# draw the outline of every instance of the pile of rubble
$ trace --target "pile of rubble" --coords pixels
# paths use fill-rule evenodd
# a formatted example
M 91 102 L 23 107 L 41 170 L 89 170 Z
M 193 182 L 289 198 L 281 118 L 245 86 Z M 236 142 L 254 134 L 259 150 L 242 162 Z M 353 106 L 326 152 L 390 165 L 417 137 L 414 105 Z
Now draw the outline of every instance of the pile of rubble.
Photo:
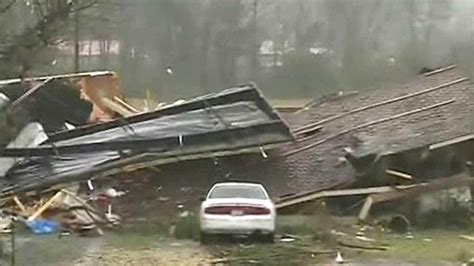
M 0 201 L 5 214 L 12 215 L 36 233 L 70 230 L 77 232 L 95 232 L 101 234 L 100 227 L 120 225 L 120 217 L 112 212 L 113 198 L 124 194 L 106 185 L 102 188 L 94 186 L 100 179 L 111 178 L 144 169 L 155 171 L 157 166 L 193 160 L 207 159 L 217 163 L 220 158 L 244 154 L 255 154 L 266 159 L 269 151 L 284 143 L 291 142 L 294 138 L 288 127 L 257 89 L 252 85 L 246 85 L 166 105 L 161 104 L 151 111 L 139 111 L 126 102 L 119 90 L 117 76 L 112 72 L 94 72 L 34 78 L 25 80 L 14 80 L 0 81 L 0 92 L 2 96 L 2 116 L 14 118 L 14 109 L 23 108 L 29 118 L 16 124 L 20 128 L 14 138 L 8 140 L 0 150 Z
M 408 83 L 377 90 L 369 90 L 356 93 L 341 93 L 336 97 L 313 102 L 291 115 L 292 127 L 297 139 L 295 143 L 279 150 L 279 154 L 290 167 L 288 190 L 291 194 L 281 197 L 277 205 L 280 209 L 297 206 L 305 202 L 335 198 L 351 199 L 353 206 L 360 206 L 359 217 L 360 221 L 367 222 L 371 220 L 370 210 L 372 206 L 390 202 L 396 202 L 388 212 L 412 212 L 422 215 L 435 211 L 445 212 L 459 206 L 472 215 L 473 205 L 474 172 L 472 169 L 474 141 L 472 123 L 472 108 L 474 100 L 469 86 L 469 80 L 454 64 L 421 74 Z M 411 210 L 401 210 L 404 206 L 410 206 Z

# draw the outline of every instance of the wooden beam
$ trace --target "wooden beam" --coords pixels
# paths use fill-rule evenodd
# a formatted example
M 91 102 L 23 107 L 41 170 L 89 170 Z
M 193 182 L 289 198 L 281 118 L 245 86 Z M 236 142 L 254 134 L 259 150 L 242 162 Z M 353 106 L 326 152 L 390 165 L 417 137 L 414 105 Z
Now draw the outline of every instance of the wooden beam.
M 425 77 L 426 75 L 426 77 L 434 75 L 445 71 L 453 69 L 457 67 L 456 65 L 450 65 L 444 68 L 440 68 L 424 74 Z
M 296 198 L 293 198 L 289 200 L 283 200 L 275 204 L 277 209 L 286 207 L 306 202 L 314 200 L 321 198 L 331 197 L 350 196 L 365 195 L 381 193 L 391 192 L 412 187 L 417 185 L 406 185 L 404 186 L 398 186 L 394 187 L 388 186 L 373 187 L 365 188 L 345 189 L 339 190 L 321 191 Z
M 313 133 L 313 134 L 319 131 L 324 127 L 320 126 L 316 126 L 314 127 L 313 127 L 300 131 L 295 134 L 298 136 L 302 136 Z
M 122 99 L 120 97 L 114 96 L 114 101 L 120 104 L 126 108 L 130 111 L 134 113 L 139 113 L 139 110 L 138 110 L 133 106 L 126 102 Z
M 30 89 L 22 95 L 15 100 L 8 106 L 8 110 L 10 111 L 13 109 L 30 96 L 45 85 L 46 84 L 53 80 L 54 79 L 50 77 L 43 81 L 42 81 L 35 85 Z
M 386 173 L 393 176 L 398 177 L 409 180 L 411 180 L 414 178 L 411 175 L 397 171 L 388 169 L 387 168 Z
M 377 250 L 384 251 L 388 250 L 388 247 L 382 246 L 374 246 L 364 245 L 356 243 L 351 243 L 341 239 L 337 241 L 338 245 L 349 248 L 361 249 L 368 250 Z
M 368 196 L 365 201 L 364 204 L 359 213 L 358 218 L 361 221 L 365 221 L 370 211 L 370 209 L 373 203 L 373 199 L 372 196 Z
M 52 197 L 43 205 L 38 209 L 34 212 L 34 214 L 29 217 L 28 220 L 28 221 L 32 221 L 36 219 L 38 217 L 54 203 L 63 193 L 62 191 L 59 191 Z
M 372 195 L 371 204 L 375 203 L 412 195 L 418 195 L 425 192 L 446 189 L 472 184 L 474 183 L 474 178 L 461 176 L 453 176 L 455 177 L 442 178 L 436 179 L 428 183 L 422 183 L 410 185 L 392 186 L 386 186 L 363 188 L 347 189 L 337 190 L 321 191 L 295 198 L 293 197 L 288 200 L 277 201 L 276 208 L 279 209 L 303 203 L 322 198 L 333 197 L 347 196 L 368 195 Z M 369 202 L 363 205 L 369 205 Z
M 135 113 L 129 110 L 120 104 L 112 100 L 105 97 L 101 98 L 102 103 L 108 108 L 119 114 L 124 117 L 127 117 L 132 115 L 135 114 Z
M 442 190 L 449 189 L 462 186 L 466 186 L 474 184 L 474 178 L 470 177 L 463 177 L 456 176 L 452 177 L 436 179 L 428 183 L 424 183 L 410 186 L 411 187 L 374 195 L 370 195 L 370 203 L 367 203 L 368 198 L 366 202 L 359 213 L 359 221 L 365 221 L 368 216 L 371 205 L 382 202 L 390 201 L 402 198 L 407 198 L 416 197 L 422 194 Z M 366 203 L 368 206 L 366 208 Z
M 23 213 L 26 213 L 27 209 L 26 211 L 26 208 L 17 196 L 15 196 L 14 195 L 13 200 L 15 203 L 20 209 Z
M 457 144 L 462 142 L 469 141 L 474 139 L 474 134 L 470 134 L 468 135 L 467 135 L 452 139 L 441 142 L 436 143 L 432 144 L 429 146 L 429 150 L 434 150 L 436 149 L 445 147 L 450 145 Z

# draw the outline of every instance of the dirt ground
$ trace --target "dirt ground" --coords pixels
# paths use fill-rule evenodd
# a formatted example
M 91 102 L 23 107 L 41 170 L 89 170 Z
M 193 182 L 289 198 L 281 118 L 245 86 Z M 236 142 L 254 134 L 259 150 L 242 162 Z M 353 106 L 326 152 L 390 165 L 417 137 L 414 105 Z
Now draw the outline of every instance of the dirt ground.
M 460 235 L 474 235 L 474 228 L 463 230 L 413 230 L 408 234 L 396 234 L 387 232 L 377 227 L 361 227 L 354 224 L 351 218 L 306 216 L 280 216 L 278 223 L 278 237 L 273 244 L 260 243 L 250 240 L 223 239 L 210 245 L 202 245 L 195 239 L 176 239 L 151 226 L 146 231 L 134 230 L 107 232 L 104 236 L 88 238 L 75 236 L 66 236 L 60 238 L 56 235 L 34 236 L 25 232 L 18 235 L 16 243 L 16 265 L 156 265 L 334 265 L 337 252 L 341 253 L 346 265 L 460 265 L 474 257 L 474 242 L 461 238 Z M 358 233 L 365 241 L 356 241 L 356 245 L 369 246 L 384 246 L 387 250 L 368 250 L 357 248 L 349 248 L 338 245 L 341 238 L 354 240 Z M 0 265 L 9 265 L 9 257 L 7 256 Z
M 116 235 L 112 233 L 106 236 L 89 238 L 71 236 L 60 238 L 56 236 L 19 236 L 16 242 L 17 246 L 15 256 L 15 265 L 39 265 L 79 266 L 114 265 L 187 265 L 208 265 L 212 257 L 206 248 L 201 246 L 198 242 L 190 240 L 177 240 L 172 238 L 162 237 L 155 235 Z M 9 256 L 0 261 L 0 265 L 10 265 L 10 258 Z

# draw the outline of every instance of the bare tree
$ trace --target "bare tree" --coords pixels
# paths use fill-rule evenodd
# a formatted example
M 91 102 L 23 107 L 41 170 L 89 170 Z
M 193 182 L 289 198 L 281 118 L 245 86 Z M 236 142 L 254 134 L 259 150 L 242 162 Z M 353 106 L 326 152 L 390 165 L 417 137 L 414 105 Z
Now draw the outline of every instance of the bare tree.
M 68 1 L 60 0 L 32 0 L 33 13 L 36 17 L 34 26 L 26 27 L 21 34 L 8 38 L 1 43 L 0 48 L 0 56 L 4 59 L 3 64 L 8 66 L 4 69 L 14 69 L 13 73 L 7 73 L 7 75 L 15 74 L 21 77 L 25 76 L 31 68 L 38 51 L 57 41 L 57 35 L 67 24 L 71 14 L 90 7 L 98 3 L 99 0 L 72 0 Z

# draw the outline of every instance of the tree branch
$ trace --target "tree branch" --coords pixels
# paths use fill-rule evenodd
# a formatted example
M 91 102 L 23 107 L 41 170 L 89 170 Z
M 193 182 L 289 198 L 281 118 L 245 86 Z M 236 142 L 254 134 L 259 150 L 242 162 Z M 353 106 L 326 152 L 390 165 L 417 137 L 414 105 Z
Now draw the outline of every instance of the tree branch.
M 50 5 L 44 4 L 39 0 L 35 0 L 34 4 L 40 14 L 38 20 L 34 26 L 26 28 L 22 33 L 13 37 L 4 44 L 0 51 L 0 56 L 2 56 L 4 64 L 9 65 L 9 69 L 19 68 L 22 73 L 27 72 L 30 68 L 32 61 L 37 49 L 44 47 L 50 44 L 51 40 L 55 38 L 61 27 L 63 27 L 68 19 L 70 14 L 78 10 L 89 8 L 96 4 L 100 0 L 91 0 L 87 1 L 81 0 L 77 0 L 65 1 L 61 4 L 57 5 Z M 14 75 L 16 73 L 10 73 Z
M 5 4 L 0 6 L 0 14 L 4 13 L 10 9 L 16 1 L 17 0 L 11 0 Z M 5 0 L 1 0 L 0 3 L 1 4 L 4 2 L 5 2 Z

